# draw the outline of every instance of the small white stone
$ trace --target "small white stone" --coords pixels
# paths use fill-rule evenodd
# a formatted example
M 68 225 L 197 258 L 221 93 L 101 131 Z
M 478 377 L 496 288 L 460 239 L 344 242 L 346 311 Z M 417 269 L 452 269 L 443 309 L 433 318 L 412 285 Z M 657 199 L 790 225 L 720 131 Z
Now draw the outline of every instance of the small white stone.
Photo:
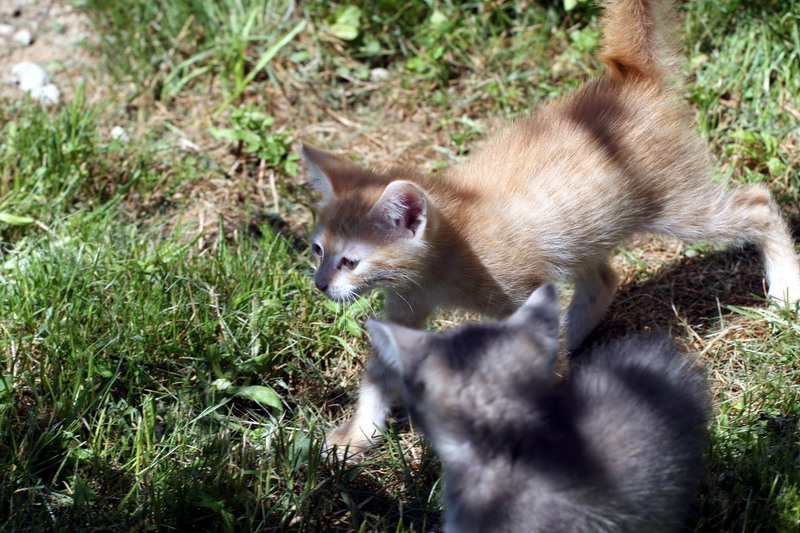
M 378 67 L 378 68 L 371 69 L 370 74 L 370 79 L 375 82 L 380 81 L 386 81 L 389 77 L 389 73 L 386 69 Z
M 52 104 L 57 103 L 60 99 L 60 91 L 54 84 L 50 83 L 46 71 L 36 64 L 29 62 L 22 62 L 12 67 L 11 72 L 10 81 L 17 84 L 20 89 L 31 94 L 32 98 L 40 101 L 45 104 Z
M 8 37 L 9 36 L 13 35 L 16 29 L 14 26 L 7 24 L 0 24 L 0 36 Z
M 179 143 L 180 148 L 185 150 L 200 151 L 200 147 L 197 144 L 186 138 L 180 138 Z
M 128 142 L 128 136 L 124 129 L 120 126 L 115 126 L 111 129 L 110 134 L 111 138 L 115 140 L 119 140 L 124 142 Z
M 31 97 L 45 104 L 57 104 L 60 99 L 60 91 L 53 83 L 48 83 L 42 87 L 30 90 Z
M 16 42 L 24 46 L 30 46 L 33 41 L 33 37 L 31 32 L 27 29 L 20 29 L 13 35 L 12 39 Z
M 47 84 L 49 80 L 46 72 L 43 68 L 36 64 L 31 62 L 22 62 L 11 67 L 11 78 L 13 82 L 18 84 L 21 90 L 28 92 L 36 88 L 40 88 Z

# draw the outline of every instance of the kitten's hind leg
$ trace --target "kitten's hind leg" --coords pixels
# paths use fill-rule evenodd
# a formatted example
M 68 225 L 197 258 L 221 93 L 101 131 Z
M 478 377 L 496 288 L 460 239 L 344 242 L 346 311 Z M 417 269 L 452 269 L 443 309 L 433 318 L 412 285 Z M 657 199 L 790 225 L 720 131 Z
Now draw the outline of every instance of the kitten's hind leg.
M 579 347 L 586 337 L 600 322 L 610 304 L 618 283 L 618 276 L 608 262 L 604 262 L 585 271 L 576 279 L 574 293 L 566 314 L 566 338 L 568 351 L 573 351 Z
M 756 245 L 764 261 L 769 297 L 776 300 L 791 303 L 800 301 L 800 264 L 791 235 L 767 187 L 760 185 L 740 186 L 732 191 L 714 190 L 709 192 L 717 199 L 696 208 L 693 213 L 687 215 L 686 210 L 677 210 L 681 213 L 670 220 L 663 219 L 656 230 L 690 242 L 704 241 L 722 245 L 739 245 L 750 242 Z M 707 202 L 708 196 L 699 193 L 696 199 Z

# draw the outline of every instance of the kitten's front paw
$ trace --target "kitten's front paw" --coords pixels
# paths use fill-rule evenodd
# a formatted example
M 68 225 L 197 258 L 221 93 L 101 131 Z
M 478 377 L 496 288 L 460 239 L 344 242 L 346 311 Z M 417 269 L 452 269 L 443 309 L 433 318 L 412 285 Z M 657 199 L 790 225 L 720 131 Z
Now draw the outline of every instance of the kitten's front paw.
M 354 419 L 351 419 L 326 435 L 324 453 L 327 455 L 335 453 L 340 460 L 353 461 L 363 456 L 375 443 L 377 439 L 377 432 L 374 427 L 369 429 L 363 428 L 356 424 Z

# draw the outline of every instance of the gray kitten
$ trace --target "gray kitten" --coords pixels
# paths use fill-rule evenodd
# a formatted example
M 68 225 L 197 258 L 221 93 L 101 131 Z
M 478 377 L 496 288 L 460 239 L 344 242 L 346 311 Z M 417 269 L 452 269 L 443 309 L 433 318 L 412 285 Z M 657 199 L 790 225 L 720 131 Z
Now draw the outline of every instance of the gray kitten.
M 379 357 L 402 376 L 403 398 L 412 416 L 444 462 L 445 532 L 458 532 L 592 532 L 671 532 L 681 529 L 702 472 L 709 408 L 707 389 L 702 370 L 678 353 L 668 338 L 660 336 L 638 336 L 616 341 L 580 357 L 566 379 L 557 380 L 554 369 L 559 348 L 559 304 L 554 286 L 547 284 L 536 290 L 517 312 L 500 323 L 471 323 L 437 335 L 375 320 L 367 322 Z

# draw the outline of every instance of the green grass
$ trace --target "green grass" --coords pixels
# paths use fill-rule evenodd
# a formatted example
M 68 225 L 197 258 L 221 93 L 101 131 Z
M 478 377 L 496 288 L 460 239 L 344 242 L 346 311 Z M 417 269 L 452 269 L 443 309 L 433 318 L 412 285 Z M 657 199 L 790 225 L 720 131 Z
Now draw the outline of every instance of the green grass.
M 321 435 L 345 415 L 369 347 L 361 328 L 366 317 L 380 311 L 380 298 L 370 296 L 347 310 L 324 300 L 314 291 L 304 237 L 313 225 L 311 197 L 294 170 L 291 142 L 303 139 L 385 163 L 398 155 L 429 169 L 464 156 L 504 120 L 571 89 L 600 70 L 595 59 L 597 9 L 584 1 L 567 13 L 559 3 L 530 4 L 524 11 L 511 2 L 360 2 L 344 5 L 236 0 L 82 1 L 101 42 L 99 64 L 87 75 L 111 84 L 112 97 L 100 105 L 87 88 L 57 109 L 44 109 L 31 102 L 0 102 L 0 528 L 4 530 L 425 531 L 437 530 L 441 516 L 439 464 L 421 439 L 399 423 L 363 463 L 353 465 L 320 456 Z M 795 532 L 800 525 L 800 331 L 796 312 L 774 312 L 752 300 L 725 300 L 695 283 L 694 292 L 665 307 L 656 326 L 669 327 L 680 340 L 703 355 L 715 396 L 714 438 L 707 471 L 688 531 Z M 757 3 L 700 1 L 683 4 L 685 45 L 692 66 L 685 93 L 725 174 L 738 182 L 767 182 L 790 215 L 796 216 L 800 177 L 797 119 L 800 108 L 800 4 L 787 0 Z M 746 252 L 718 256 L 697 246 L 690 259 L 672 269 L 639 249 L 620 254 L 628 281 L 625 298 L 669 295 L 682 271 L 723 270 L 714 286 L 760 265 Z M 202 146 L 200 152 L 178 148 L 184 134 Z M 112 126 L 123 126 L 131 140 L 111 139 Z M 375 68 L 386 69 L 387 80 L 373 77 Z M 736 285 L 725 294 L 747 297 Z M 421 137 L 401 135 L 416 125 Z M 630 329 L 645 328 L 633 314 Z

